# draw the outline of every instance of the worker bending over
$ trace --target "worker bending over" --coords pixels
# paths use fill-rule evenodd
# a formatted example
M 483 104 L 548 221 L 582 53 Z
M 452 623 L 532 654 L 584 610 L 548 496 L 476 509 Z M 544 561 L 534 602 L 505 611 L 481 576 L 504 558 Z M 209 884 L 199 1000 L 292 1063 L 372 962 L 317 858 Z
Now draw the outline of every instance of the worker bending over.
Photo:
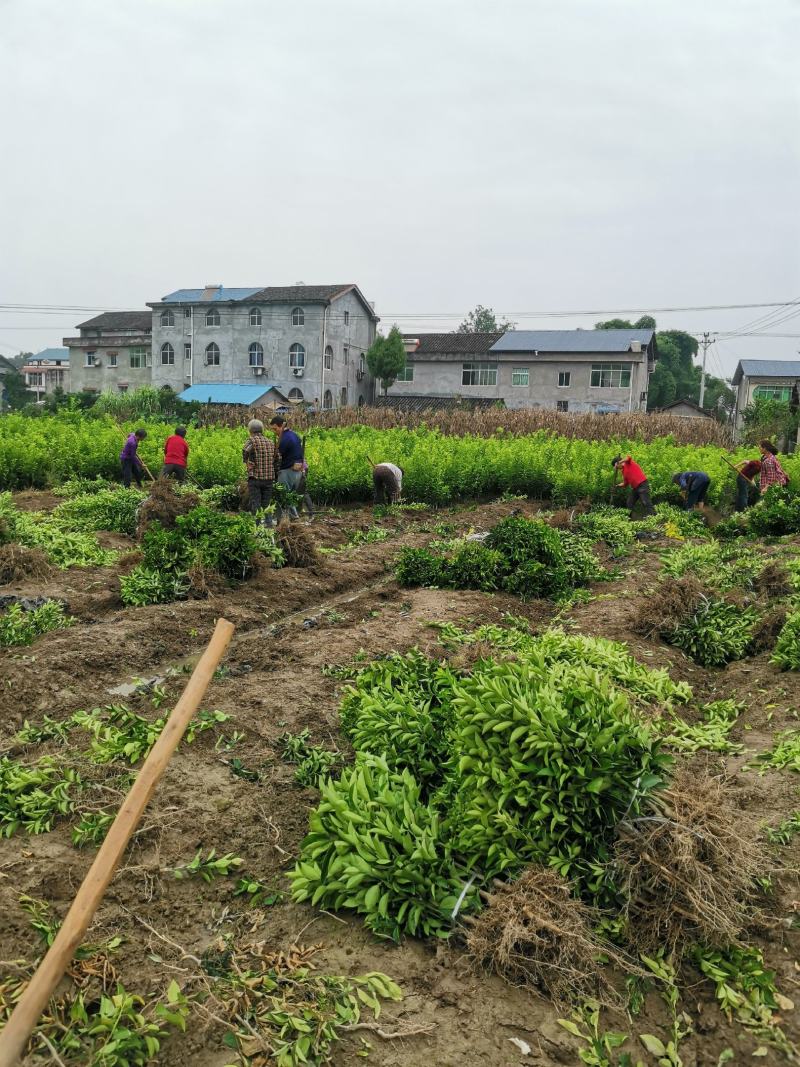
M 646 517 L 655 513 L 650 495 L 647 477 L 642 469 L 629 455 L 624 459 L 619 455 L 612 460 L 612 466 L 616 472 L 621 473 L 622 479 L 619 483 L 615 477 L 614 488 L 620 484 L 628 488 L 628 494 L 626 504 L 632 519 L 634 507 L 639 500 Z
M 393 463 L 379 463 L 373 466 L 373 498 L 376 505 L 384 502 L 395 503 L 399 501 L 402 489 L 403 469 Z
M 710 478 L 707 473 L 699 471 L 676 473 L 671 480 L 680 488 L 682 497 L 684 498 L 686 510 L 705 510 L 705 501 L 710 482 Z
M 744 511 L 755 502 L 755 498 L 758 494 L 758 487 L 754 479 L 760 474 L 762 463 L 758 460 L 745 460 L 732 467 L 737 473 L 735 511 L 740 512 Z
M 189 451 L 189 446 L 185 439 L 187 429 L 183 426 L 178 426 L 173 434 L 166 439 L 164 447 L 164 462 L 161 473 L 162 477 L 173 478 L 179 482 L 185 482 L 187 474 L 187 463 Z

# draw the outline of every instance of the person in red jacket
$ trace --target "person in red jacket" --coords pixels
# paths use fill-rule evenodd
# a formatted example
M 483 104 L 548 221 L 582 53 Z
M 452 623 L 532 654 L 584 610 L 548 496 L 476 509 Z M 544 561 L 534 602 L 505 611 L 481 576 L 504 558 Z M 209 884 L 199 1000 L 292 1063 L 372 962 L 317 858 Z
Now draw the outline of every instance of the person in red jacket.
M 626 505 L 632 517 L 633 510 L 637 501 L 641 501 L 643 511 L 646 516 L 654 514 L 654 508 L 650 497 L 648 480 L 642 469 L 629 455 L 624 459 L 620 456 L 615 457 L 611 464 L 616 472 L 621 472 L 622 478 L 621 485 L 628 487 L 628 493 Z M 615 488 L 618 483 L 615 474 Z
M 189 451 L 189 447 L 185 440 L 186 428 L 182 426 L 178 426 L 173 434 L 166 439 L 164 450 L 164 463 L 161 473 L 162 477 L 171 477 L 180 482 L 185 481 L 187 474 L 187 462 Z

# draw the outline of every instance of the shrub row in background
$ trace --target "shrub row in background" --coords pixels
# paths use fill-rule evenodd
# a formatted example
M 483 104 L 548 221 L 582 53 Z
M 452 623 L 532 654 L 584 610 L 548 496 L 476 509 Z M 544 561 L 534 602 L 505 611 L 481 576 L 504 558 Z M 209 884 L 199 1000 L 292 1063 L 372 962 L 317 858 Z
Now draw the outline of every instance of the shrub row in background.
M 439 505 L 456 499 L 513 492 L 570 503 L 583 498 L 607 503 L 612 480 L 611 459 L 618 452 L 632 452 L 648 474 L 654 494 L 677 502 L 678 494 L 670 479 L 677 470 L 702 469 L 711 475 L 710 503 L 733 500 L 735 475 L 726 465 L 720 447 L 679 445 L 670 437 L 643 442 L 591 441 L 540 431 L 524 437 L 501 432 L 492 437 L 448 436 L 424 428 L 383 430 L 356 425 L 344 428 L 309 430 L 307 440 L 310 491 L 321 502 L 370 499 L 371 475 L 368 458 L 398 462 L 405 470 L 404 492 L 409 498 Z M 122 427 L 109 417 L 87 419 L 76 412 L 34 419 L 19 415 L 3 416 L 0 440 L 0 488 L 56 485 L 70 478 L 119 478 L 119 452 L 132 422 Z M 241 429 L 205 428 L 188 430 L 191 474 L 201 486 L 235 483 L 243 473 L 241 449 L 246 437 L 244 414 Z M 149 436 L 141 445 L 141 455 L 155 473 L 161 464 L 163 441 L 174 428 L 170 423 L 147 424 Z M 794 484 L 800 484 L 799 456 L 785 460 Z M 732 458 L 743 459 L 749 452 L 740 449 Z

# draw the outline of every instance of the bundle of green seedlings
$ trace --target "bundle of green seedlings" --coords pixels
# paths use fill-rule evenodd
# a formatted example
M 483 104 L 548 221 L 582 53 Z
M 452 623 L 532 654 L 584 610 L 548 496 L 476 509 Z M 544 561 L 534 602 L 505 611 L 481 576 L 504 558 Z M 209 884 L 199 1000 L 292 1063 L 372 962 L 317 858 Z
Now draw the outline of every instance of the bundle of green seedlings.
M 800 670 L 800 611 L 794 611 L 787 618 L 778 636 L 770 662 L 777 665 L 783 670 Z
M 143 492 L 119 486 L 73 497 L 54 509 L 51 518 L 68 530 L 81 532 L 110 531 L 132 536 L 136 531 L 138 509 L 146 497 Z
M 662 785 L 671 759 L 636 707 L 656 693 L 682 701 L 687 693 L 656 671 L 653 677 L 616 646 L 617 673 L 625 677 L 627 691 L 602 668 L 585 661 L 594 641 L 553 632 L 504 662 L 478 661 L 470 673 L 455 671 L 416 652 L 395 656 L 364 668 L 345 691 L 342 706 L 343 728 L 357 751 L 354 765 L 322 785 L 322 801 L 311 818 L 300 861 L 291 875 L 294 897 L 334 909 L 353 908 L 377 934 L 397 938 L 404 932 L 448 937 L 456 913 L 477 909 L 477 884 L 495 875 L 514 876 L 532 862 L 548 866 L 575 883 L 589 900 L 607 898 L 608 866 L 618 821 L 640 814 L 651 792 Z M 596 642 L 596 660 L 602 664 L 612 659 L 610 643 Z
M 509 515 L 494 527 L 483 542 L 469 541 L 462 543 L 451 556 L 429 549 L 404 548 L 396 562 L 396 577 L 401 586 L 424 585 L 445 588 L 479 589 L 485 591 L 501 590 L 524 599 L 564 597 L 576 588 L 608 576 L 593 553 L 590 541 L 582 536 L 554 528 L 543 522 Z
M 67 520 L 40 512 L 25 512 L 16 508 L 9 493 L 0 493 L 0 543 L 15 542 L 27 547 L 42 549 L 50 563 L 62 569 L 74 566 L 106 566 L 116 561 L 120 553 L 102 549 L 97 539 L 93 534 L 73 529 Z
M 702 666 L 722 666 L 731 661 L 743 658 L 751 646 L 759 614 L 754 605 L 727 598 L 705 587 L 693 576 L 688 575 L 681 578 L 662 580 L 651 595 L 642 601 L 632 624 L 633 631 L 648 637 L 658 636 L 683 651 Z
M 737 546 L 723 545 L 716 541 L 697 544 L 687 544 L 661 555 L 662 573 L 671 578 L 679 578 L 688 574 L 697 577 L 702 583 L 719 592 L 725 592 L 735 588 L 752 589 L 768 563 L 767 557 L 758 553 L 755 549 L 743 550 Z
M 637 531 L 657 533 L 678 540 L 690 539 L 704 541 L 709 538 L 709 531 L 702 516 L 697 511 L 688 511 L 675 505 L 667 503 L 660 503 L 655 505 L 654 514 L 637 521 L 635 525 Z
M 8 609 L 0 615 L 0 647 L 28 645 L 39 635 L 68 627 L 75 621 L 73 617 L 65 615 L 63 603 L 53 600 L 48 600 L 39 606 L 26 611 L 19 603 L 12 603 Z
M 173 526 L 168 528 L 157 521 L 151 523 L 144 533 L 141 545 L 144 560 L 129 573 L 120 578 L 122 602 L 130 606 L 167 602 L 187 596 L 191 590 L 200 595 L 207 591 L 209 578 L 215 576 L 232 581 L 244 580 L 253 568 L 252 558 L 258 547 L 253 521 L 250 515 L 227 515 L 201 505 L 175 518 Z
M 588 512 L 575 516 L 574 525 L 578 531 L 593 542 L 602 541 L 610 548 L 614 556 L 624 556 L 635 539 L 635 527 L 630 521 L 627 511 L 619 508 L 603 506 L 596 506 Z

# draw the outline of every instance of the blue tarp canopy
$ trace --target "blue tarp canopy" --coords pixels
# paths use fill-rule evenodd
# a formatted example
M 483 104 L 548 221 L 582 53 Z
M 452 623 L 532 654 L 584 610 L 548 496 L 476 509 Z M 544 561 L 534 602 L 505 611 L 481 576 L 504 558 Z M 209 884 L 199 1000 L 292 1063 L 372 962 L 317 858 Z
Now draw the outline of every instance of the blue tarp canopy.
M 275 387 L 270 384 L 206 383 L 199 383 L 191 386 L 177 395 L 181 401 L 221 404 L 251 405 L 256 403 Z

